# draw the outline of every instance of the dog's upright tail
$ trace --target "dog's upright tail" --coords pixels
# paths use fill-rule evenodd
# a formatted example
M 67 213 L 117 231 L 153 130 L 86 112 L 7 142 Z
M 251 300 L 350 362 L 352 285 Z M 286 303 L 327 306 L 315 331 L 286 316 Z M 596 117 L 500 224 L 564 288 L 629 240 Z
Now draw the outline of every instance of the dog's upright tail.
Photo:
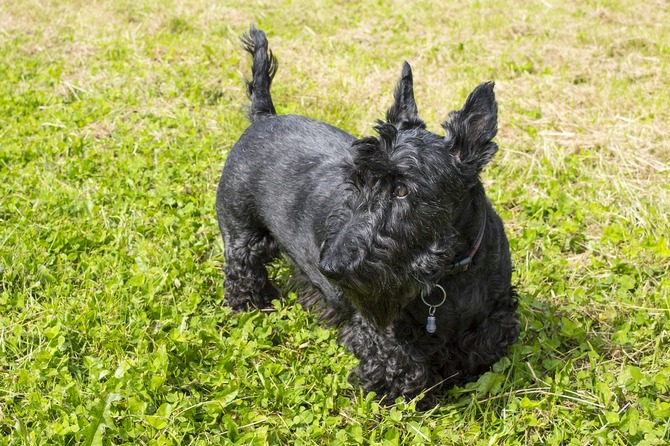
M 276 114 L 273 104 L 270 92 L 270 87 L 274 76 L 277 70 L 277 61 L 268 47 L 268 42 L 264 32 L 252 25 L 250 31 L 241 36 L 241 41 L 244 48 L 253 58 L 252 69 L 252 80 L 245 79 L 247 95 L 251 102 L 251 105 L 248 112 L 248 116 L 251 122 L 257 121 Z

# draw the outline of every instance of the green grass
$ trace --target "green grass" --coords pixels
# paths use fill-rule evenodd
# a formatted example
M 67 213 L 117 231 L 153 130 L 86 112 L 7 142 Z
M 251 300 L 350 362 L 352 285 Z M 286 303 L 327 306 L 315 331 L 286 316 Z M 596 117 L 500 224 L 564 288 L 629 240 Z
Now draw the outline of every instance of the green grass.
M 234 444 L 667 444 L 670 439 L 670 31 L 670 9 L 665 1 L 411 2 L 272 1 L 17 1 L 0 3 L 0 445 Z M 499 155 L 483 177 L 492 200 L 506 222 L 516 270 L 523 333 L 513 352 L 476 383 L 452 391 L 436 409 L 417 413 L 411 401 L 384 409 L 346 381 L 355 359 L 336 343 L 336 332 L 323 327 L 289 295 L 272 314 L 232 314 L 222 304 L 222 247 L 214 215 L 215 186 L 227 152 L 245 128 L 242 76 L 250 66 L 236 39 L 253 22 L 266 31 L 281 65 L 272 92 L 280 113 L 301 113 L 339 126 L 357 135 L 366 135 L 388 107 L 403 59 L 413 64 L 419 109 L 433 131 L 479 82 L 494 78 L 500 108 Z M 286 280 L 287 266 L 278 262 L 272 270 L 280 282 Z

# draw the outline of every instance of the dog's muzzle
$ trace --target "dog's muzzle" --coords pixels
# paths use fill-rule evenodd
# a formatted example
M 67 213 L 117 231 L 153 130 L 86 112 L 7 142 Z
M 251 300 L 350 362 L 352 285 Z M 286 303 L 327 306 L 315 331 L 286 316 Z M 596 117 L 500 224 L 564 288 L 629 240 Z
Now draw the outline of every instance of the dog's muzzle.
M 320 253 L 320 258 L 318 266 L 319 270 L 324 276 L 333 281 L 340 282 L 345 281 L 354 274 L 356 270 L 365 259 L 366 252 L 362 244 L 353 238 L 336 237 L 334 241 L 326 243 Z

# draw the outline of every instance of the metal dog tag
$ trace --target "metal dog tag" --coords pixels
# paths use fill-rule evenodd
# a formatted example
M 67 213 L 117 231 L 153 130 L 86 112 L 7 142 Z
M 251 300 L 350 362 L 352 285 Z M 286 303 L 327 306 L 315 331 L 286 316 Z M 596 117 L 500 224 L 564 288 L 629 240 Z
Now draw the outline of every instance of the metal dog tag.
M 427 317 L 426 326 L 426 331 L 431 334 L 435 333 L 436 329 L 436 321 L 434 316 L 430 315 Z

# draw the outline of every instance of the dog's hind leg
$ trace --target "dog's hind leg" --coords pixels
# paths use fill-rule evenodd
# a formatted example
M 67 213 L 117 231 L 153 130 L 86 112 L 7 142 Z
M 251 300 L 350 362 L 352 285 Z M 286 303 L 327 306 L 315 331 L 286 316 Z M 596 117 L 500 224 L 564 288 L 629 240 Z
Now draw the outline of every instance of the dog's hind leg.
M 236 228 L 233 234 L 224 230 L 224 249 L 225 259 L 224 272 L 225 276 L 224 289 L 225 302 L 236 311 L 268 308 L 272 300 L 279 297 L 279 293 L 269 281 L 265 264 L 278 254 L 277 246 L 269 234 L 254 230 Z

